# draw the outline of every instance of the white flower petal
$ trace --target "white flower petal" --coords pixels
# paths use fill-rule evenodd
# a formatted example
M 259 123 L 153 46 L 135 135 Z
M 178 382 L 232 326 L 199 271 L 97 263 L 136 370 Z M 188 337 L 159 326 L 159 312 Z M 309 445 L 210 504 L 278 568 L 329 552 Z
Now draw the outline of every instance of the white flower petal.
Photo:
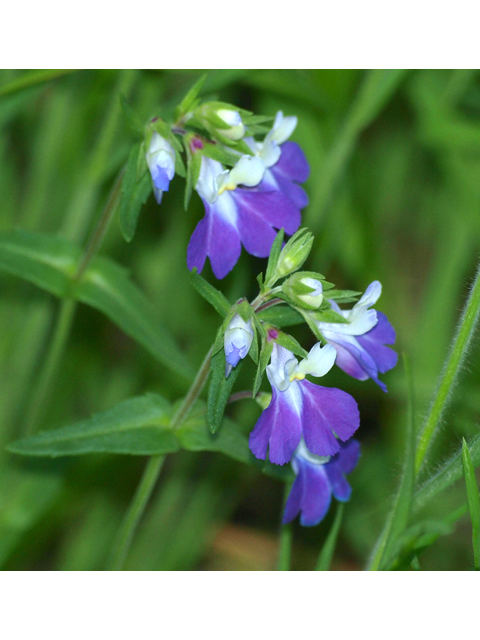
M 318 377 L 324 376 L 333 367 L 336 356 L 336 351 L 334 347 L 328 344 L 323 347 L 322 348 L 318 342 L 310 351 L 307 358 L 301 361 L 300 363 L 296 368 L 296 372 L 306 375 L 308 374 Z

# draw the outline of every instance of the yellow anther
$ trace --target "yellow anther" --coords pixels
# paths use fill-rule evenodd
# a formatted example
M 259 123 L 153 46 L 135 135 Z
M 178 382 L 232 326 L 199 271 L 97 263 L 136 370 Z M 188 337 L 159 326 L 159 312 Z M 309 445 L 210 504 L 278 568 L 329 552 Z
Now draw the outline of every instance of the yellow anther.
M 305 374 L 300 372 L 296 372 L 298 373 L 293 373 L 290 377 L 290 382 L 297 380 L 301 381 L 302 380 L 305 378 Z

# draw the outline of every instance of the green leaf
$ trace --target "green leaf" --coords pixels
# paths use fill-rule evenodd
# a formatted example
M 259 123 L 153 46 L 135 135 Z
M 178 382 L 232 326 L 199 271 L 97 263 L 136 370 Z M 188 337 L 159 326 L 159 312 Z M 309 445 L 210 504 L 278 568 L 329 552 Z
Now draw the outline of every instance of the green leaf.
M 308 352 L 299 344 L 297 340 L 290 335 L 283 332 L 279 331 L 277 336 L 273 341 L 289 350 L 296 355 L 300 357 L 305 358 L 308 356 Z
M 403 359 L 407 381 L 408 397 L 408 407 L 406 431 L 405 459 L 403 473 L 393 507 L 389 515 L 385 526 L 376 545 L 373 557 L 369 567 L 370 570 L 384 570 L 388 568 L 393 560 L 392 553 L 396 543 L 405 530 L 409 521 L 415 478 L 415 440 L 413 398 L 413 389 L 408 361 L 404 355 Z
M 95 259 L 78 284 L 72 283 L 82 254 L 81 249 L 71 242 L 58 238 L 19 231 L 0 233 L 0 270 L 16 275 L 59 297 L 70 296 L 102 312 L 127 334 L 143 346 L 167 368 L 187 378 L 193 377 L 194 372 L 188 360 L 167 331 L 162 326 L 145 296 L 129 279 L 125 270 L 112 261 L 100 257 Z
M 190 272 L 191 283 L 196 290 L 206 301 L 210 303 L 221 316 L 224 317 L 230 312 L 232 306 L 222 292 L 218 290 L 205 280 L 198 272 L 197 268 L 195 268 Z
M 173 452 L 180 448 L 174 433 L 170 428 L 171 408 L 168 402 L 159 395 L 150 394 L 146 396 L 127 400 L 108 410 L 81 421 L 62 428 L 46 431 L 10 444 L 7 449 L 14 453 L 32 456 L 49 456 L 53 457 L 95 453 L 111 453 L 137 455 L 155 455 Z
M 345 504 L 339 503 L 336 512 L 334 521 L 320 553 L 316 569 L 318 571 L 329 571 L 335 549 L 344 509 Z
M 327 295 L 328 299 L 338 300 L 342 303 L 352 302 L 357 300 L 358 296 L 360 296 L 362 292 L 358 292 L 350 290 L 344 290 L 330 289 Z
M 284 231 L 282 227 L 278 232 L 272 245 L 268 261 L 265 277 L 265 282 L 270 286 L 274 284 L 275 280 L 273 279 L 278 261 L 282 248 L 284 237 Z
M 474 468 L 466 440 L 463 438 L 462 447 L 462 458 L 467 494 L 467 499 L 472 525 L 472 539 L 474 555 L 475 570 L 480 570 L 480 499 L 476 480 Z
M 124 177 L 122 183 L 122 192 L 120 208 L 120 228 L 123 236 L 128 243 L 133 239 L 135 232 L 141 207 L 146 201 L 152 189 L 150 174 L 146 172 L 138 179 L 137 171 L 139 156 L 141 152 L 141 144 L 139 143 L 133 146 L 130 152 Z
M 76 270 L 81 254 L 80 248 L 59 238 L 30 233 L 24 231 L 0 232 L 0 270 L 20 277 L 57 296 L 62 297 L 68 293 L 71 285 L 71 280 Z
M 198 96 L 206 79 L 207 75 L 205 74 L 199 78 L 187 93 L 181 102 L 175 110 L 175 114 L 176 120 L 193 109 L 196 105 Z
M 304 320 L 301 314 L 290 306 L 283 304 L 277 304 L 261 311 L 256 315 L 260 320 L 267 322 L 277 327 L 294 326 L 303 323 Z
M 273 348 L 273 342 L 268 341 L 265 336 L 262 340 L 262 345 L 260 354 L 259 363 L 255 376 L 252 394 L 254 398 L 257 394 L 261 385 L 261 384 L 265 370 L 269 362 L 270 358 Z
M 75 297 L 80 301 L 102 312 L 127 334 L 140 344 L 167 368 L 187 378 L 191 378 L 194 372 L 188 360 L 167 331 L 161 324 L 145 296 L 129 279 L 125 270 L 111 260 L 100 257 L 93 261 L 91 266 L 84 275 L 75 292 Z
M 207 419 L 208 425 L 212 433 L 216 433 L 221 425 L 226 405 L 231 394 L 231 390 L 235 383 L 243 363 L 242 359 L 231 371 L 227 379 L 225 376 L 225 369 L 226 363 L 224 350 L 220 349 L 212 358 L 210 372 L 210 380 L 208 392 L 207 407 Z
M 192 451 L 209 451 L 222 453 L 236 460 L 246 464 L 253 464 L 255 460 L 248 447 L 248 439 L 241 431 L 235 422 L 227 418 L 223 419 L 222 429 L 214 434 L 210 432 L 206 420 L 206 411 L 204 403 L 199 403 L 183 425 L 177 431 L 177 436 L 182 448 Z

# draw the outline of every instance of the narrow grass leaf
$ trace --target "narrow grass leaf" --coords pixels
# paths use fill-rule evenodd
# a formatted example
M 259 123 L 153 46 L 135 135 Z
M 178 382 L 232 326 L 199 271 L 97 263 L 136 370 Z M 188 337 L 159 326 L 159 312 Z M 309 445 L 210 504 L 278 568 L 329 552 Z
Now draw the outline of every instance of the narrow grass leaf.
M 334 553 L 341 524 L 345 505 L 343 503 L 339 503 L 336 512 L 335 517 L 328 535 L 319 556 L 316 568 L 317 571 L 327 571 L 329 570 Z
M 408 525 L 415 481 L 415 439 L 413 411 L 413 390 L 408 361 L 404 355 L 403 359 L 407 381 L 408 395 L 408 406 L 406 432 L 406 439 L 404 469 L 397 494 L 391 511 L 388 516 L 387 521 L 374 549 L 374 553 L 369 566 L 369 570 L 384 570 L 388 568 L 392 560 L 392 551 L 396 543 Z
M 412 507 L 412 513 L 418 512 L 442 492 L 450 487 L 463 476 L 462 453 L 462 449 L 458 449 L 460 450 L 452 457 L 431 477 L 415 492 Z M 480 466 L 480 434 L 468 443 L 469 452 L 474 470 Z
M 467 499 L 472 525 L 472 539 L 474 555 L 475 570 L 478 571 L 480 568 L 480 499 L 476 480 L 474 468 L 466 440 L 463 438 L 462 447 L 462 459 L 467 495 Z

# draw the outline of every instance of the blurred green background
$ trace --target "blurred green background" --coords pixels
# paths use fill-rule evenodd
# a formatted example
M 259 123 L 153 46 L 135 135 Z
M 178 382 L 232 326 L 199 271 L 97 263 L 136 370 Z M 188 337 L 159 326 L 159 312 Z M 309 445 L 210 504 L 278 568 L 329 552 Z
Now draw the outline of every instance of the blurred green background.
M 407 353 L 413 372 L 417 423 L 424 416 L 476 267 L 480 246 L 480 81 L 476 71 L 253 70 L 211 70 L 202 93 L 262 114 L 298 115 L 298 127 L 291 138 L 302 145 L 312 168 L 306 187 L 310 200 L 302 221 L 317 237 L 307 268 L 318 270 L 340 287 L 362 291 L 375 278 L 383 283 L 383 294 L 376 308 L 386 313 L 397 331 L 397 350 Z M 0 230 L 21 229 L 66 238 L 84 246 L 100 214 L 116 176 L 134 141 L 119 103 L 121 94 L 143 121 L 156 115 L 168 116 L 201 72 L 197 71 L 106 71 L 62 72 L 1 71 L 0 76 Z M 169 456 L 126 565 L 129 570 L 264 570 L 276 567 L 283 494 L 282 483 L 220 455 L 183 452 Z M 31 461 L 2 453 L 0 459 L 0 563 L 4 570 L 101 570 L 144 467 L 144 457 L 96 455 L 52 461 Z M 215 336 L 220 319 L 190 285 L 185 256 L 189 237 L 203 213 L 200 199 L 194 194 L 188 213 L 183 210 L 183 180 L 177 177 L 159 208 L 152 195 L 143 207 L 135 239 L 127 245 L 115 218 L 101 251 L 127 268 L 194 367 L 198 367 Z M 185 379 L 170 372 L 97 310 L 79 304 L 47 405 L 39 409 L 37 425 L 41 430 L 61 426 L 110 407 L 122 400 L 152 390 L 174 401 L 187 391 Z M 329 375 L 328 386 L 339 386 L 356 397 L 361 413 L 362 459 L 352 476 L 353 496 L 347 507 L 332 569 L 361 570 L 379 533 L 400 473 L 406 412 L 406 385 L 402 364 L 384 377 L 390 392 L 385 395 L 372 381 L 358 382 L 337 369 Z M 60 304 L 54 297 L 9 274 L 0 272 L 0 441 L 3 445 L 21 436 L 37 407 L 31 407 Z M 429 462 L 433 469 L 459 446 L 462 437 L 478 433 L 480 369 L 475 344 Z M 422 570 L 468 570 L 472 565 L 471 526 L 466 515 L 420 557 Z M 312 569 L 335 512 L 334 508 L 320 526 L 309 529 L 294 526 L 293 569 Z M 239 264 L 219 286 L 231 300 L 256 294 L 256 277 L 266 263 L 243 252 Z M 442 518 L 466 501 L 461 481 L 429 507 L 428 518 Z M 227 409 L 248 434 L 261 411 L 254 402 L 244 400 Z M 236 390 L 248 388 L 254 372 L 251 363 L 244 368 Z M 306 348 L 311 347 L 315 339 L 302 327 L 291 330 Z M 208 265 L 203 275 L 215 282 Z

